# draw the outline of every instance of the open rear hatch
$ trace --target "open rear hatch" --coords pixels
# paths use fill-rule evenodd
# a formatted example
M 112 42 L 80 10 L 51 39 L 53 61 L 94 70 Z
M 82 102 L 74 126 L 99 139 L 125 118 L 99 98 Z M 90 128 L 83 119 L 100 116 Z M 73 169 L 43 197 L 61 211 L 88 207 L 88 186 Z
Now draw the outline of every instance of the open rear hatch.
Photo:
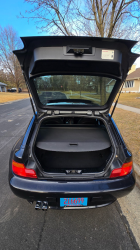
M 57 107 L 57 110 L 102 110 L 109 110 L 116 95 L 122 83 L 125 79 L 129 70 L 136 59 L 139 55 L 132 53 L 131 49 L 136 43 L 135 41 L 115 39 L 88 37 L 42 37 L 25 37 L 21 38 L 24 44 L 24 49 L 14 51 L 14 52 L 18 59 L 23 70 L 29 88 L 38 112 L 45 112 L 48 110 L 53 110 Z
M 34 137 L 33 152 L 35 158 L 44 173 L 72 173 L 95 173 L 101 176 L 112 162 L 116 155 L 116 151 L 115 144 L 108 125 L 105 120 L 100 114 L 108 114 L 110 108 L 114 99 L 127 75 L 127 73 L 138 56 L 138 55 L 131 52 L 131 48 L 135 45 L 135 41 L 102 38 L 86 37 L 24 37 L 22 39 L 24 46 L 23 50 L 14 51 L 19 61 L 25 76 L 26 82 L 34 101 L 38 114 L 44 114 L 39 122 L 37 132 Z M 92 117 L 87 120 L 88 115 Z

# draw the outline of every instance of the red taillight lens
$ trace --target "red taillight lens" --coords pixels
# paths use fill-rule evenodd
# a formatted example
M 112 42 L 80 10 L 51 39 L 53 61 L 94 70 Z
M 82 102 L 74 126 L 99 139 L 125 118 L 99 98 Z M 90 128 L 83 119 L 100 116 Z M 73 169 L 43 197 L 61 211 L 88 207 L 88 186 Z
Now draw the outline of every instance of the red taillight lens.
M 14 173 L 15 174 L 22 177 L 34 178 L 38 178 L 37 177 L 35 170 L 31 169 L 27 169 L 24 164 L 16 162 L 13 160 L 12 163 L 12 169 Z
M 132 167 L 133 165 L 132 161 L 128 163 L 124 163 L 121 168 L 119 168 L 112 170 L 110 177 L 110 178 L 114 178 L 124 176 L 128 174 L 132 171 Z

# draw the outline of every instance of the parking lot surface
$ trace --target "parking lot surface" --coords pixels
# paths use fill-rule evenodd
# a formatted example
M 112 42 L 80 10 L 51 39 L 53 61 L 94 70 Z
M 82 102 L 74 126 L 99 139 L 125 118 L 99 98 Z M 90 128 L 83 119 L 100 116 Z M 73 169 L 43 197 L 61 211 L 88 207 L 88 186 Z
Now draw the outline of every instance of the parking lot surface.
M 49 210 L 46 212 L 34 210 L 35 202 L 32 206 L 26 201 L 15 196 L 11 191 L 8 182 L 8 170 L 9 158 L 12 147 L 19 137 L 23 135 L 33 114 L 29 100 L 21 100 L 23 101 L 14 102 L 10 104 L 0 105 L 0 229 L 0 250 L 18 250 L 29 249 L 34 250 L 38 249 L 43 250 L 45 249 L 50 250 L 73 250 L 78 249 L 87 250 L 91 249 L 98 250 L 102 249 L 105 250 L 128 250 L 139 249 L 128 223 L 122 212 L 118 202 L 116 202 L 110 206 L 98 209 L 82 210 L 69 210 L 65 211 L 55 210 Z

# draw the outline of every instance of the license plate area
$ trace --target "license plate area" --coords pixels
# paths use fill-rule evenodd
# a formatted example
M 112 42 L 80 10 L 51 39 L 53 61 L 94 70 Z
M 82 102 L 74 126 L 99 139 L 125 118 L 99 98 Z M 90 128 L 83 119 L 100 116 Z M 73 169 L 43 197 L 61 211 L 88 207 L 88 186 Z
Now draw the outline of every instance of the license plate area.
M 76 206 L 80 207 L 78 206 L 84 207 L 82 206 L 87 206 L 88 200 L 88 198 L 86 197 L 81 197 L 79 198 L 60 198 L 60 207 L 78 207 Z

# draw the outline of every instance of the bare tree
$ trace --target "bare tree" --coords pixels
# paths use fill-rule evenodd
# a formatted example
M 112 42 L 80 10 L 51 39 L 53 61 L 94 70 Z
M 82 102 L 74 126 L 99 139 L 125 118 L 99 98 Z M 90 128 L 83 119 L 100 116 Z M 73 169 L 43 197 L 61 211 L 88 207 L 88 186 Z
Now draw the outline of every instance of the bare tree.
M 18 92 L 18 89 L 21 84 L 24 84 L 24 80 L 20 65 L 16 57 L 13 53 L 12 51 L 16 49 L 20 49 L 23 46 L 20 39 L 17 34 L 11 26 L 9 26 L 5 28 L 0 27 L 0 63 L 1 75 L 5 76 L 6 81 L 12 86 L 16 86 Z
M 30 15 L 32 15 L 28 18 L 34 19 L 37 25 L 39 24 L 41 27 L 39 28 L 43 31 L 46 30 L 50 32 L 50 33 L 67 35 L 68 36 L 73 35 L 69 16 L 70 14 L 70 7 L 72 3 L 72 0 L 32 0 L 25 0 L 25 2 L 30 3 L 34 6 L 33 7 L 30 11 L 25 11 Z M 20 17 L 27 18 L 29 17 L 25 17 L 22 13 Z
M 0 69 L 0 82 L 5 83 L 7 83 L 7 76 L 3 70 L 4 69 Z
M 26 11 L 26 15 L 20 14 L 24 18 L 30 18 L 34 19 L 37 26 L 41 31 L 45 31 L 49 34 L 56 34 L 54 35 L 62 34 L 68 36 L 75 35 L 98 36 L 111 38 L 110 37 L 126 38 L 131 39 L 138 39 L 140 30 L 140 0 L 25 0 L 26 3 L 30 3 L 33 7 L 30 11 Z
M 140 10 L 139 12 L 140 1 L 138 0 L 130 0 L 132 1 L 124 0 L 99 0 L 101 1 L 93 0 L 86 0 L 83 7 L 81 8 L 79 4 L 77 7 L 77 16 L 83 20 L 83 24 L 84 26 L 89 25 L 91 32 L 92 36 L 95 32 L 95 28 L 96 30 L 96 35 L 98 36 L 111 38 L 112 37 L 122 38 L 137 39 L 139 38 L 139 34 L 135 31 L 140 31 Z M 89 29 L 85 29 L 85 34 L 86 34 Z

